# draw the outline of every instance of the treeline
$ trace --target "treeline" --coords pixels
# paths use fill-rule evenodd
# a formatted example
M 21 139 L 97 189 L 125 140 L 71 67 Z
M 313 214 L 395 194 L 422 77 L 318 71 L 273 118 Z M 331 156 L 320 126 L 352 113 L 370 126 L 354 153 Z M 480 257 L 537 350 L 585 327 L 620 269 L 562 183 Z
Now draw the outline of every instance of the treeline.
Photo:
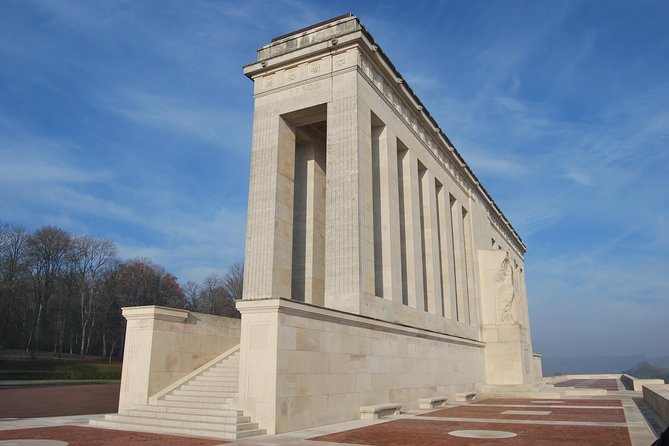
M 119 356 L 122 352 L 125 330 L 125 322 L 120 309 L 127 306 L 158 305 L 239 318 L 234 301 L 241 298 L 243 283 L 243 268 L 241 264 L 232 264 L 224 276 L 210 275 L 199 284 L 190 281 L 182 287 L 175 276 L 144 257 L 120 261 L 115 243 L 99 237 L 73 234 L 54 226 L 43 227 L 31 233 L 23 227 L 0 222 L 0 349 L 24 349 L 28 352 L 51 351 L 58 356 L 64 353 L 87 355 Z

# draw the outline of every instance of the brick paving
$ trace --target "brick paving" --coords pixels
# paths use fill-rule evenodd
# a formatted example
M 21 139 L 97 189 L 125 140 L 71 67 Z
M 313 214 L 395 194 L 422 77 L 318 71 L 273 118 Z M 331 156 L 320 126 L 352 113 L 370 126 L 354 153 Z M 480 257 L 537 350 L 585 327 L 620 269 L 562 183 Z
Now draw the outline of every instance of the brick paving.
M 93 414 L 117 412 L 120 387 L 120 384 L 86 384 L 84 385 L 66 385 L 31 387 L 9 388 L 0 389 L 0 418 L 25 418 Z
M 567 421 L 590 422 L 625 423 L 625 416 L 622 408 L 604 409 L 582 408 L 577 409 L 571 408 L 554 408 L 536 407 L 510 408 L 505 406 L 491 407 L 486 406 L 462 405 L 439 410 L 422 415 L 423 416 L 457 418 L 473 418 L 496 419 L 519 420 L 548 421 Z M 527 413 L 519 414 L 515 414 L 503 413 L 508 411 L 521 411 Z M 533 415 L 526 412 L 538 412 L 541 414 Z M 550 413 L 544 415 L 545 411 Z
M 103 446 L 107 445 L 122 446 L 210 446 L 226 443 L 228 441 L 186 437 L 178 437 L 169 435 L 113 430 L 75 426 L 56 426 L 54 427 L 21 429 L 0 431 L 0 441 L 7 440 L 31 439 L 46 440 L 58 440 L 67 442 L 69 446 Z
M 555 387 L 564 387 L 587 388 L 604 389 L 606 390 L 617 391 L 618 389 L 617 379 L 572 379 L 554 384 Z
M 470 403 L 474 405 L 481 404 L 510 405 L 545 406 L 555 405 L 566 406 L 600 406 L 622 407 L 621 400 L 617 399 L 538 399 L 516 398 L 489 398 L 491 399 L 479 400 Z
M 510 445 L 575 446 L 631 446 L 631 441 L 626 427 L 575 426 L 565 425 L 545 425 L 466 422 L 424 420 L 414 419 L 401 419 L 371 426 L 312 438 L 310 440 L 377 446 L 476 446 Z M 501 439 L 478 439 L 454 437 L 448 434 L 454 430 L 491 430 L 517 433 L 516 437 Z
M 624 412 L 633 408 L 627 401 L 624 406 L 620 398 L 598 399 L 567 399 L 491 398 L 470 403 L 465 403 L 424 413 L 420 416 L 407 416 L 376 424 L 349 424 L 349 430 L 337 431 L 344 428 L 335 426 L 281 436 L 258 437 L 244 441 L 245 445 L 295 444 L 296 434 L 299 438 L 298 443 L 307 446 L 314 443 L 309 440 L 330 442 L 328 446 L 339 444 L 350 444 L 374 446 L 447 446 L 534 445 L 593 446 L 597 445 L 620 446 L 646 446 L 653 441 L 638 423 L 626 423 Z M 74 414 L 116 412 L 118 397 L 118 385 L 78 385 L 0 390 L 0 418 L 7 418 L 3 431 L 0 423 L 0 440 L 47 439 L 66 441 L 72 446 L 118 446 L 211 446 L 230 442 L 222 440 L 102 429 L 82 426 L 88 418 L 75 416 L 55 422 L 53 418 L 40 418 L 12 421 L 13 418 Z M 457 430 L 480 430 L 512 432 L 516 437 L 500 439 L 479 439 L 456 437 L 448 434 Z M 548 411 L 546 415 L 526 414 L 527 411 Z M 514 414 L 502 414 L 508 410 L 521 412 Z

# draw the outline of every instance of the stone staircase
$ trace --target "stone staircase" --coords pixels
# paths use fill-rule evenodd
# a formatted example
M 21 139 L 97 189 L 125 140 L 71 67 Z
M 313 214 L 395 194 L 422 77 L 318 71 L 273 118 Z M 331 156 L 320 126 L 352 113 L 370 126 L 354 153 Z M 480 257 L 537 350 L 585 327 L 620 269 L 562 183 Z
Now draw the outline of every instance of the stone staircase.
M 149 404 L 135 406 L 130 409 L 121 411 L 117 414 L 107 414 L 103 420 L 91 420 L 90 424 L 98 427 L 116 429 L 212 437 L 226 439 L 235 439 L 264 434 L 265 430 L 261 429 L 240 411 L 235 409 L 234 402 L 238 389 L 239 347 L 231 353 L 220 357 L 192 373 L 171 387 L 151 398 Z

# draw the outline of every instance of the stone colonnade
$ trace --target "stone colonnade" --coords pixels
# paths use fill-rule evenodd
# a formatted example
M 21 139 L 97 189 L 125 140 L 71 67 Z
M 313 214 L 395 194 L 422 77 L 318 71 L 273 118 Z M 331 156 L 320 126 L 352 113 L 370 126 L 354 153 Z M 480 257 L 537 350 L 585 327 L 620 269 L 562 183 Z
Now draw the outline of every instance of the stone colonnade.
M 242 314 L 239 406 L 273 433 L 354 418 L 361 405 L 395 401 L 414 407 L 420 397 L 474 390 L 491 381 L 492 371 L 512 363 L 503 383 L 524 383 L 532 380 L 531 350 L 523 268 L 523 243 L 436 124 L 356 18 L 348 15 L 280 38 L 259 50 L 258 61 L 245 67 L 245 74 L 253 79 L 255 100 L 243 301 L 237 305 Z

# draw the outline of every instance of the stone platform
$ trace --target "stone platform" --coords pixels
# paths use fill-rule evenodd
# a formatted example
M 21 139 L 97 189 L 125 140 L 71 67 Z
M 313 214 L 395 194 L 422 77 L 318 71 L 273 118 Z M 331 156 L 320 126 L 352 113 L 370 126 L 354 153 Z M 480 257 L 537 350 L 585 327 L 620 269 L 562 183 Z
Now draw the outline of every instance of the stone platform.
M 491 444 L 523 445 L 528 444 L 559 445 L 581 445 L 648 446 L 656 436 L 639 406 L 640 392 L 620 390 L 609 392 L 607 396 L 552 399 L 526 398 L 484 398 L 469 402 L 450 404 L 442 408 L 426 410 L 415 410 L 377 420 L 358 420 L 276 435 L 266 435 L 231 441 L 201 437 L 167 435 L 163 433 L 143 433 L 84 427 L 90 418 L 101 418 L 101 416 L 71 416 L 67 417 L 0 420 L 0 445 L 10 440 L 17 444 L 21 440 L 33 439 L 59 441 L 75 446 L 93 444 L 101 446 L 138 443 L 149 445 L 196 445 L 209 446 L 227 444 L 256 446 L 279 445 L 330 446 L 349 444 L 380 446 L 404 445 L 408 446 L 428 444 L 449 446 Z

